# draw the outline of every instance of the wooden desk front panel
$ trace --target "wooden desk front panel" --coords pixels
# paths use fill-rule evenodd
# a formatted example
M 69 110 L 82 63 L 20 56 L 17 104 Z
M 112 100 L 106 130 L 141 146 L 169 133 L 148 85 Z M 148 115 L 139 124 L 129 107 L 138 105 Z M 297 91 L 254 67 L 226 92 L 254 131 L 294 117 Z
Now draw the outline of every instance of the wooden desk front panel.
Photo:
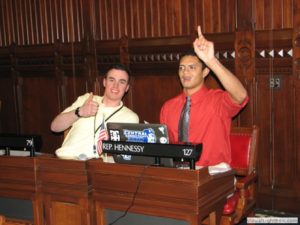
M 33 203 L 34 217 L 34 225 L 105 225 L 104 208 L 125 211 L 133 201 L 130 212 L 166 217 L 187 221 L 192 225 L 197 225 L 206 216 L 211 213 L 220 211 L 223 207 L 227 195 L 233 191 L 233 173 L 229 172 L 219 175 L 209 176 L 207 168 L 199 170 L 179 170 L 171 168 L 150 167 L 104 163 L 100 160 L 79 161 L 69 160 L 63 160 L 52 157 L 37 157 L 33 158 L 17 157 L 0 157 L 0 196 L 24 199 L 31 199 Z
M 91 191 L 91 187 L 88 182 L 87 178 L 86 161 L 63 160 L 55 158 L 41 158 L 37 160 L 37 193 L 42 203 L 45 213 L 45 225 L 90 225 L 90 209 L 89 196 Z
M 23 199 L 32 199 L 35 193 L 35 174 L 34 159 L 32 158 L 22 157 L 4 156 L 0 156 L 0 196 L 7 197 Z
M 192 224 L 196 224 L 210 213 L 216 211 L 216 208 L 222 208 L 228 195 L 233 191 L 233 174 L 230 172 L 224 175 L 210 176 L 206 168 L 199 170 L 179 170 L 172 168 L 149 167 L 130 165 L 100 163 L 97 161 L 90 160 L 88 164 L 89 177 L 93 187 L 93 192 L 92 197 L 94 201 L 98 225 L 104 224 L 105 218 L 102 218 L 104 208 L 124 211 L 131 205 L 130 212 L 139 213 L 149 215 L 167 217 L 188 221 Z

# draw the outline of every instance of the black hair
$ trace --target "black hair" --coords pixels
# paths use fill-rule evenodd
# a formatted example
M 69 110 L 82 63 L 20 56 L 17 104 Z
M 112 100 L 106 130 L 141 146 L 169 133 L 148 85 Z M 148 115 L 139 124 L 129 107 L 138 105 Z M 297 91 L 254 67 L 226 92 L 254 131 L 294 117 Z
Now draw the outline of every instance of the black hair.
M 128 67 L 127 68 L 124 64 L 118 63 L 119 64 L 115 64 L 109 67 L 107 71 L 107 74 L 110 70 L 114 69 L 123 71 L 127 73 L 130 81 L 131 72 Z
M 183 57 L 188 56 L 195 56 L 199 61 L 201 65 L 202 63 L 202 68 L 203 70 L 206 66 L 206 65 L 198 56 L 195 52 L 195 51 L 191 49 L 187 51 L 180 56 L 179 62 L 181 61 Z

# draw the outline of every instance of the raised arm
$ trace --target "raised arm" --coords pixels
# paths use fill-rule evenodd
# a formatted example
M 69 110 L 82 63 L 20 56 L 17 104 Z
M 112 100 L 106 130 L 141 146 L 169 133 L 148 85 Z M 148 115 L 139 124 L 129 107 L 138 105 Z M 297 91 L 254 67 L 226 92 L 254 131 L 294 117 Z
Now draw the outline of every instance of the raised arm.
M 212 70 L 222 84 L 225 89 L 230 95 L 233 101 L 240 104 L 244 101 L 247 96 L 247 91 L 237 77 L 221 64 L 219 60 L 215 57 L 214 46 L 213 42 L 207 40 L 202 34 L 200 25 L 198 27 L 198 36 L 193 43 L 194 49 L 195 52 L 198 56 L 206 65 L 210 70 Z
M 70 112 L 61 113 L 55 117 L 51 124 L 51 130 L 54 132 L 61 132 L 67 129 L 68 128 L 81 117 L 86 117 L 95 116 L 98 110 L 99 104 L 95 101 L 93 101 L 93 93 L 90 93 L 89 97 L 79 109 L 79 113 L 80 117 L 79 118 L 76 114 L 75 116 L 75 110 L 69 111 Z

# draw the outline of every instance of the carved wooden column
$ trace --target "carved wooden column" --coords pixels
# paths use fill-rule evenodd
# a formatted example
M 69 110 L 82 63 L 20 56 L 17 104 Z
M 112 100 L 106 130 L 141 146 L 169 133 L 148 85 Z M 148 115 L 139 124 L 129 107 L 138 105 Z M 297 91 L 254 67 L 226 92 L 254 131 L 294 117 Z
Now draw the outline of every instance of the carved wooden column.
M 300 117 L 299 119 L 300 111 L 300 103 L 299 105 L 300 99 L 300 3 L 298 0 L 294 0 L 293 5 L 294 3 L 294 15 L 293 22 L 294 26 L 293 35 L 293 75 L 294 77 L 293 82 L 292 99 L 293 121 L 292 121 L 294 128 L 294 147 L 295 153 L 294 155 L 299 154 L 300 145 Z M 293 201 L 295 204 L 295 206 L 298 205 L 298 213 L 300 213 L 299 205 L 300 203 L 300 197 L 299 193 L 300 185 L 300 179 L 295 179 L 294 188 L 295 192 L 298 193 L 296 199 L 294 197 Z M 300 159 L 299 155 L 295 158 L 295 165 L 299 165 L 294 169 L 295 173 L 294 177 L 300 177 Z
M 86 36 L 84 40 L 83 50 L 84 66 L 84 76 L 85 76 L 87 92 L 94 91 L 92 92 L 96 95 L 100 95 L 100 83 L 98 78 L 97 61 L 96 49 L 96 45 L 94 37 L 90 37 Z
M 235 55 L 236 53 L 235 62 L 235 73 L 245 86 L 251 99 L 255 99 L 253 88 L 253 81 L 255 77 L 255 35 L 254 26 L 255 22 L 253 18 L 254 18 L 254 13 L 252 10 L 252 1 L 243 1 L 239 0 L 237 3 L 237 18 L 237 29 L 235 33 Z M 254 117 L 253 113 L 254 101 L 251 101 L 248 105 L 246 109 L 241 116 L 239 123 L 243 123 L 243 125 L 249 125 L 253 124 Z
M 84 42 L 85 42 L 84 46 L 85 68 L 85 73 L 88 91 L 93 91 L 95 95 L 100 95 L 101 90 L 101 86 L 98 72 L 97 59 L 96 42 L 98 39 L 96 28 L 95 9 L 95 2 L 93 1 L 88 0 L 83 2 L 84 16 L 84 23 L 85 31 Z
M 120 45 L 119 49 L 120 55 L 120 62 L 129 68 L 130 68 L 130 64 L 129 49 L 129 41 L 127 36 L 125 35 L 124 34 L 120 40 Z M 135 78 L 133 74 L 131 74 L 131 82 L 130 80 L 131 87 L 124 98 L 123 99 L 124 104 L 128 107 L 132 109 L 133 109 L 133 93 L 131 89 L 133 87 Z
M 11 76 L 13 88 L 13 97 L 15 104 L 15 118 L 17 130 L 18 132 L 22 133 L 24 128 L 22 114 L 23 116 L 22 101 L 22 90 L 23 80 L 16 68 L 17 68 L 18 59 L 17 56 L 16 51 L 17 53 L 17 46 L 14 42 L 13 44 L 11 44 L 12 63 L 11 72 Z
M 294 0 L 294 20 L 293 39 L 293 74 L 298 78 L 300 78 L 300 2 L 296 0 Z
M 128 48 L 129 48 L 128 37 L 126 36 L 122 36 L 122 38 L 120 40 L 120 62 L 125 65 L 128 66 L 129 66 L 130 62 Z

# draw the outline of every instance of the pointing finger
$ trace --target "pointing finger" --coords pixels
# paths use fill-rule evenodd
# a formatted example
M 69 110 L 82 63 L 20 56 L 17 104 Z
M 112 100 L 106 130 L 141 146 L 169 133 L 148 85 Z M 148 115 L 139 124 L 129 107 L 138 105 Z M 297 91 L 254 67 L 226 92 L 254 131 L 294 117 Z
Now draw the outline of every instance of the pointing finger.
M 200 38 L 202 35 L 201 26 L 198 26 L 198 30 L 197 28 L 198 32 L 198 37 Z

